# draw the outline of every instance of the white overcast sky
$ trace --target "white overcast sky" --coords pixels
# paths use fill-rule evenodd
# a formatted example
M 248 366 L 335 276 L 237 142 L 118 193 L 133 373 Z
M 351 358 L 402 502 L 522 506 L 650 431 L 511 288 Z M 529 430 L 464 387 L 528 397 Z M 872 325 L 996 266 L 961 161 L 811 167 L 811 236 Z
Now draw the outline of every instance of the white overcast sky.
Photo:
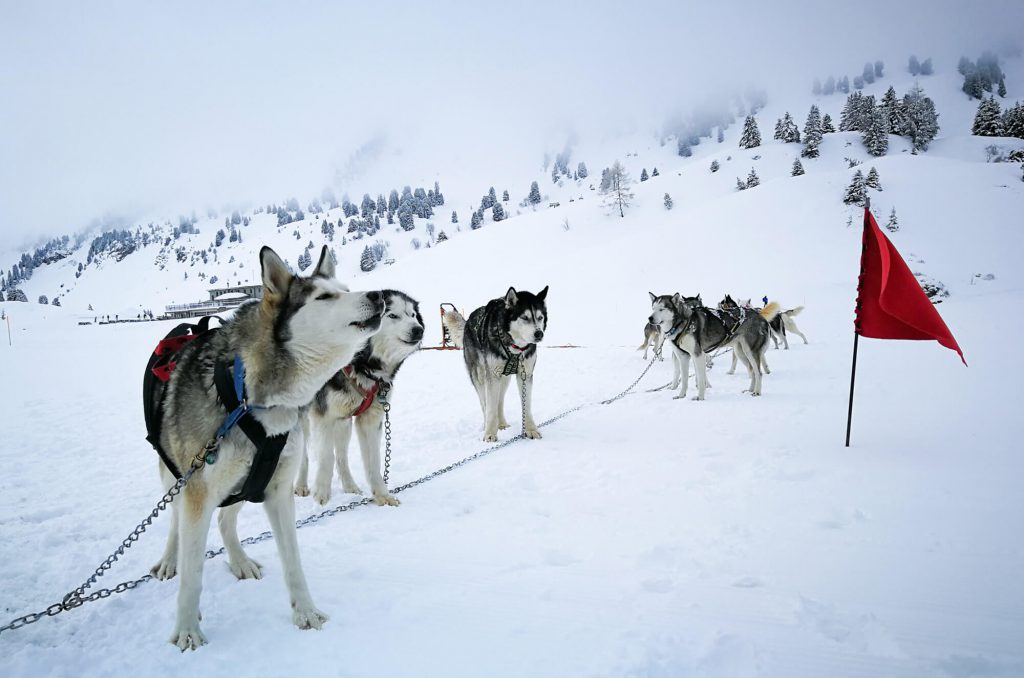
M 133 218 L 247 201 L 269 202 L 292 195 L 308 200 L 339 175 L 354 150 L 376 138 L 400 147 L 404 140 L 427 134 L 453 148 L 489 139 L 491 162 L 500 162 L 503 150 L 541 143 L 555 128 L 601 131 L 633 121 L 648 123 L 717 92 L 754 83 L 770 91 L 783 84 L 807 87 L 813 74 L 857 73 L 866 59 L 893 57 L 888 66 L 902 69 L 910 52 L 948 60 L 1024 34 L 1024 1 L 810 2 L 419 2 L 20 2 L 0 0 L 0 248 L 27 244 L 41 237 L 77 231 L 103 213 Z M 404 184 L 402 156 L 395 156 L 394 184 Z

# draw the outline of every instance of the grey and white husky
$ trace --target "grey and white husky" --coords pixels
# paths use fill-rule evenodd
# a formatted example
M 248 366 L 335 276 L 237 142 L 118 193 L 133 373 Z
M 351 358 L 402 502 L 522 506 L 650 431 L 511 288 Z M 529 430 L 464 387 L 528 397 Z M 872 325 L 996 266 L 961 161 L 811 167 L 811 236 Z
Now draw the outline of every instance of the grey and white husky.
M 781 310 L 778 314 L 769 324 L 772 331 L 772 339 L 777 350 L 780 337 L 786 351 L 789 347 L 787 332 L 791 332 L 800 337 L 805 345 L 808 343 L 806 336 L 801 332 L 796 324 L 795 317 L 804 310 L 804 306 L 800 306 L 787 310 Z M 764 311 L 752 306 L 752 299 L 748 298 L 744 301 L 738 302 L 732 301 L 730 295 L 725 296 L 734 305 L 757 311 Z
M 690 357 L 694 358 L 697 390 L 696 400 L 704 400 L 707 384 L 705 355 L 709 352 L 730 346 L 747 368 L 751 379 L 749 388 L 744 390 L 756 396 L 761 394 L 761 366 L 769 335 L 768 319 L 756 313 L 749 313 L 731 328 L 718 314 L 704 307 L 699 295 L 685 298 L 677 293 L 673 295 L 655 295 L 649 292 L 652 304 L 652 313 L 648 321 L 658 324 L 665 333 L 673 352 L 674 374 L 671 388 L 681 388 L 676 398 L 686 398 Z
M 309 592 L 297 548 L 292 482 L 304 440 L 299 415 L 329 378 L 348 363 L 380 326 L 385 301 L 379 292 L 351 292 L 334 277 L 334 266 L 326 246 L 311 277 L 296 277 L 272 249 L 263 246 L 261 253 L 263 300 L 243 305 L 223 327 L 187 344 L 180 351 L 165 393 L 161 443 L 179 470 L 189 469 L 192 460 L 213 437 L 227 415 L 214 387 L 215 364 L 240 356 L 244 364 L 247 399 L 259 407 L 253 415 L 271 437 L 288 433 L 287 442 L 265 492 L 264 506 L 277 544 L 290 599 L 293 622 L 301 629 L 320 628 L 329 617 L 315 607 Z M 194 474 L 173 505 L 172 524 L 165 551 L 151 572 L 161 580 L 181 574 L 177 602 L 177 618 L 170 641 L 184 651 L 207 643 L 199 625 L 199 607 L 207 537 L 214 510 L 246 480 L 255 455 L 255 445 L 235 426 L 221 442 L 216 463 L 206 465 Z M 241 501 L 221 510 L 218 521 L 232 572 L 240 579 L 260 577 L 260 565 L 243 553 L 235 527 Z M 175 483 L 171 471 L 161 461 L 160 470 L 165 489 Z
M 336 462 L 344 493 L 362 494 L 355 482 L 348 464 L 348 449 L 353 428 L 357 434 L 367 480 L 377 505 L 397 506 L 400 502 L 388 490 L 382 475 L 380 450 L 384 415 L 383 405 L 377 396 L 381 389 L 387 389 L 387 401 L 392 402 L 396 374 L 406 359 L 420 348 L 424 332 L 424 325 L 417 301 L 400 291 L 383 290 L 386 308 L 380 329 L 358 353 L 350 364 L 333 376 L 317 393 L 306 419 L 309 428 L 308 447 L 319 461 L 312 491 L 316 501 L 323 505 L 330 500 L 333 469 Z M 303 450 L 294 492 L 302 497 L 308 495 L 308 456 Z
M 649 348 L 653 346 L 654 353 L 658 360 L 663 360 L 662 354 L 662 347 L 665 339 L 665 335 L 661 330 L 660 326 L 654 323 L 649 322 L 645 324 L 644 335 L 644 341 L 636 350 L 644 350 L 643 359 L 647 359 Z
M 542 437 L 532 417 L 532 391 L 534 371 L 537 358 L 537 344 L 543 340 L 548 318 L 545 300 L 548 286 L 536 294 L 516 290 L 511 286 L 503 298 L 494 299 L 472 312 L 466 322 L 463 341 L 463 354 L 471 381 L 477 393 L 484 418 L 484 442 L 497 441 L 497 431 L 509 426 L 504 414 L 504 400 L 511 375 L 516 374 L 523 408 L 525 436 L 537 440 Z

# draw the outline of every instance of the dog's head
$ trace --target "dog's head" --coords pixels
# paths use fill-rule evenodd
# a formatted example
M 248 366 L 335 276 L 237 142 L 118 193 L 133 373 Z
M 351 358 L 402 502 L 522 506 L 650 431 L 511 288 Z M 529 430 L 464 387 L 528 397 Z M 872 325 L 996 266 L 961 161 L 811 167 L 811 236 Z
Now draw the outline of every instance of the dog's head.
M 549 288 L 545 286 L 537 295 L 524 291 L 517 291 L 511 286 L 505 296 L 506 317 L 509 321 L 508 332 L 511 336 L 514 344 L 521 346 L 538 343 L 543 340 L 548 317 L 545 300 Z
M 684 297 L 678 293 L 671 295 L 656 295 L 649 292 L 652 305 L 652 312 L 647 322 L 660 326 L 663 332 L 668 332 L 679 320 L 687 318 L 698 308 L 702 307 L 702 302 L 699 294 L 693 297 Z
M 739 310 L 740 306 L 731 296 L 732 295 L 727 294 L 718 305 L 718 309 L 724 311 L 735 311 Z
M 386 307 L 379 332 L 370 339 L 372 354 L 383 362 L 389 364 L 397 364 L 419 349 L 424 335 L 424 325 L 417 301 L 403 292 L 392 290 L 382 290 Z
M 272 324 L 275 342 L 280 346 L 289 345 L 294 352 L 317 358 L 330 356 L 331 362 L 347 363 L 369 338 L 379 330 L 385 305 L 383 296 L 379 291 L 363 292 L 350 292 L 347 287 L 335 279 L 335 266 L 327 247 L 323 248 L 318 264 L 310 277 L 300 277 L 292 273 L 284 262 L 271 248 L 264 246 L 260 252 L 263 286 L 263 295 L 260 310 Z

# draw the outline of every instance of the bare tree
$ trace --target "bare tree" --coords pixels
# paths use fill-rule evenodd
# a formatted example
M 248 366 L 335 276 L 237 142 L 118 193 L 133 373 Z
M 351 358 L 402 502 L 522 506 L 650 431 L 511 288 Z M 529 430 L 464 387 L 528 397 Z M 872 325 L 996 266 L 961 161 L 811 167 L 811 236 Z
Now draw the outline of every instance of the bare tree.
M 624 217 L 624 209 L 630 206 L 635 194 L 630 192 L 631 180 L 629 174 L 616 159 L 607 175 L 608 180 L 607 187 L 601 191 L 606 206 L 617 207 L 620 213 L 620 217 Z

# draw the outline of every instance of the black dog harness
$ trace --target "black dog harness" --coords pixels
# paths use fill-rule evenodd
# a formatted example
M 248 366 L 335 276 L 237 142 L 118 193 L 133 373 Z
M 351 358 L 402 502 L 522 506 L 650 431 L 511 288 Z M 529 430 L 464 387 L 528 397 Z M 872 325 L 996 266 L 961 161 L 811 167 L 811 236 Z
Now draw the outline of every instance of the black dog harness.
M 225 361 L 217 360 L 214 369 L 214 383 L 220 400 L 228 413 L 207 447 L 206 463 L 212 465 L 217 459 L 216 450 L 223 438 L 237 425 L 257 450 L 248 474 L 240 490 L 224 500 L 220 506 L 228 506 L 240 501 L 263 502 L 266 488 L 275 471 L 288 435 L 268 436 L 264 428 L 252 414 L 263 406 L 248 404 L 244 385 L 245 369 L 240 356 L 236 354 L 231 369 Z M 182 474 L 160 443 L 166 385 L 176 365 L 175 356 L 186 343 L 209 340 L 219 328 L 209 329 L 210 317 L 203 317 L 198 324 L 183 323 L 170 332 L 157 346 L 149 361 L 144 377 L 143 394 L 147 438 L 175 478 L 180 479 Z

